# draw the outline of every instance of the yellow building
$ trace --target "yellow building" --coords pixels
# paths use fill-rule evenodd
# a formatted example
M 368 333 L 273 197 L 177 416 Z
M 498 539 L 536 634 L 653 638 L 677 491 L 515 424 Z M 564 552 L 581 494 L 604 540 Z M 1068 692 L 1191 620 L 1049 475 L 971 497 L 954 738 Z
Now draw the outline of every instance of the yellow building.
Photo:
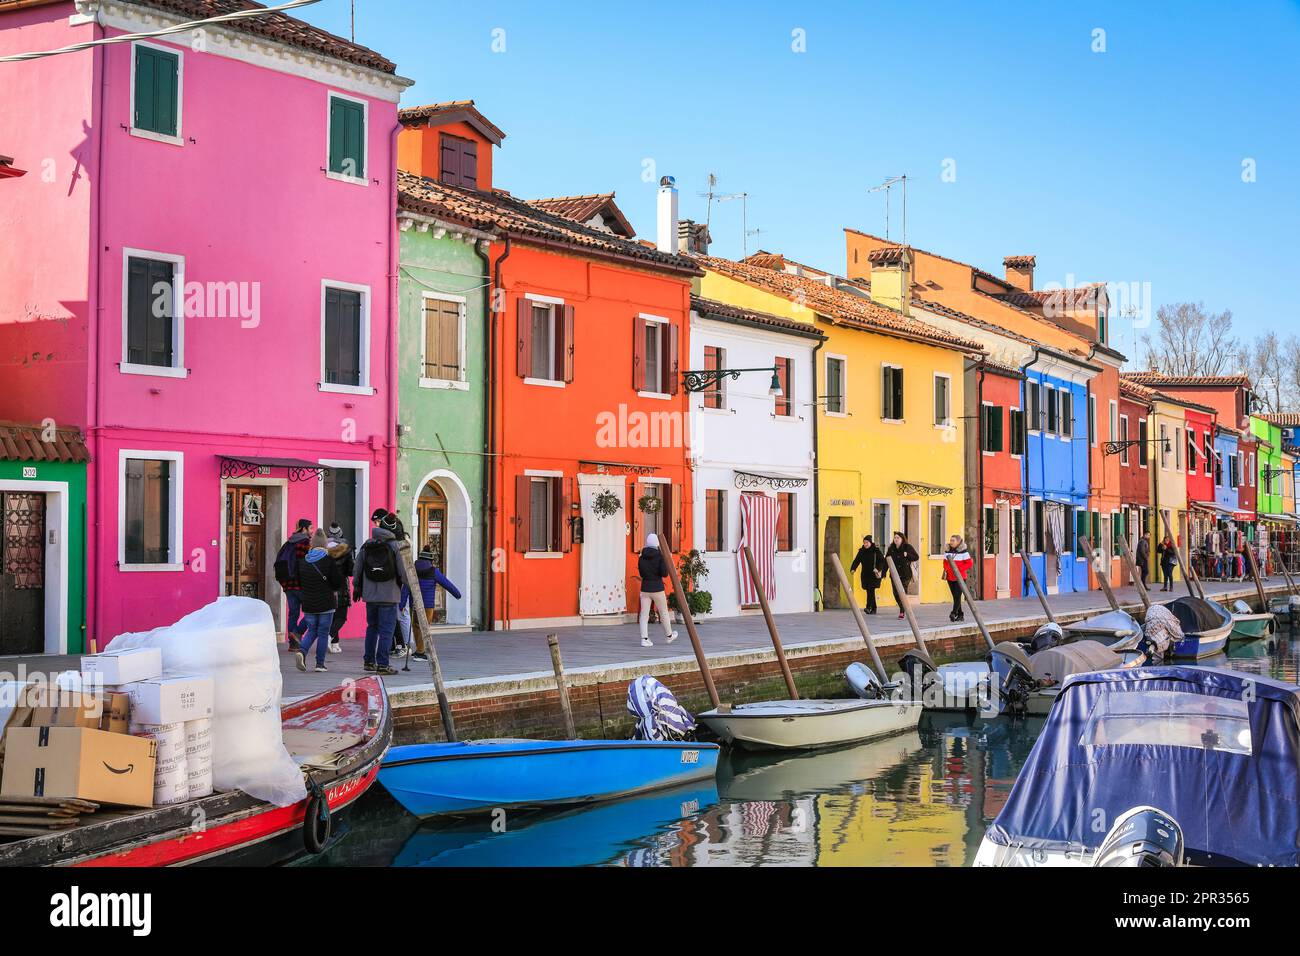
M 817 406 L 801 413 L 816 414 L 818 531 L 816 558 L 824 607 L 848 606 L 827 556 L 837 552 L 848 569 L 864 534 L 886 546 L 893 531 L 903 531 L 919 555 L 909 590 L 912 600 L 938 601 L 950 595 L 942 579 L 942 552 L 949 534 L 970 535 L 964 504 L 963 358 L 984 352 L 977 343 L 921 322 L 883 303 L 891 301 L 887 269 L 873 273 L 873 299 L 838 278 L 763 252 L 740 262 L 704 256 L 697 260 L 706 273 L 697 281 L 699 294 L 728 304 L 812 323 L 829 337 L 815 356 Z M 878 593 L 882 604 L 893 603 L 887 582 Z M 856 574 L 853 586 L 859 605 L 866 601 Z
M 1172 530 L 1185 561 L 1189 560 L 1188 545 L 1188 519 L 1186 441 L 1185 437 L 1186 421 L 1185 408 L 1182 403 L 1159 391 L 1151 394 L 1152 410 L 1148 427 L 1153 444 L 1151 450 L 1151 525 L 1150 529 L 1152 558 L 1151 579 L 1157 581 L 1159 573 L 1155 554 L 1157 544 L 1166 538 L 1166 528 Z M 1182 580 L 1181 570 L 1174 568 L 1174 580 Z

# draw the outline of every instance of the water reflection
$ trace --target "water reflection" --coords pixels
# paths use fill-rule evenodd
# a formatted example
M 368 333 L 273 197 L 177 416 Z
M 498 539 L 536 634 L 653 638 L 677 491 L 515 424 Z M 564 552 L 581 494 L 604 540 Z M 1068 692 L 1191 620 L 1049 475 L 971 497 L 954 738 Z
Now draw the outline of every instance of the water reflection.
M 419 825 L 377 786 L 354 811 L 348 833 L 315 863 L 411 866 L 968 866 L 989 823 L 998 815 L 1045 719 L 983 719 L 974 715 L 925 713 L 917 731 L 866 744 L 829 751 L 794 754 L 730 753 L 720 762 L 716 786 L 699 785 L 577 810 L 510 814 L 503 832 L 495 832 L 490 818 Z M 1297 682 L 1296 639 L 1285 633 L 1269 639 L 1232 645 L 1226 654 L 1200 664 L 1233 668 Z

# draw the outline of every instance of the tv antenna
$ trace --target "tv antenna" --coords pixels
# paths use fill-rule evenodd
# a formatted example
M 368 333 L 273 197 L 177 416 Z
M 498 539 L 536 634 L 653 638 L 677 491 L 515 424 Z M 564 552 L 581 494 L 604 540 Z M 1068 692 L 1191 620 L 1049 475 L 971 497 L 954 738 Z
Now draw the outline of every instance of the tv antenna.
M 742 201 L 742 257 L 747 256 L 747 240 L 749 233 L 747 225 L 747 204 L 748 192 L 740 192 L 731 194 L 719 195 L 715 197 L 717 202 L 723 202 L 737 200 Z
M 716 173 L 710 172 L 707 178 L 708 184 L 708 188 L 707 192 L 701 192 L 696 194 L 702 198 L 706 198 L 706 227 L 711 223 L 711 207 L 712 203 L 718 196 L 716 191 L 717 181 Z
M 886 196 L 885 239 L 890 240 L 890 212 L 892 188 L 896 185 L 901 185 L 902 199 L 902 245 L 906 247 L 906 188 L 907 176 L 903 175 L 891 177 L 880 184 L 868 190 L 869 193 L 884 191 Z

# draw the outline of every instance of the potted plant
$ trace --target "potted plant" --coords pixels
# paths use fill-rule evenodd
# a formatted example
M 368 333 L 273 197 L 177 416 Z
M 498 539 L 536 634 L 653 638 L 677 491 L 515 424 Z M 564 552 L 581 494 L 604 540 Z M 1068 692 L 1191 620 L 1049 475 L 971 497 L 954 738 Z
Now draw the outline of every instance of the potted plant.
M 694 620 L 699 621 L 708 616 L 712 609 L 712 598 L 710 592 L 700 589 L 699 584 L 709 573 L 709 568 L 698 550 L 692 549 L 690 552 L 680 555 L 678 562 L 678 573 L 685 591 L 688 605 Z M 677 604 L 677 595 L 675 591 L 668 596 L 668 604 L 673 610 L 678 624 L 683 622 L 681 611 Z
M 622 506 L 619 497 L 607 489 L 603 489 L 592 499 L 592 510 L 598 518 L 610 517 L 618 513 Z

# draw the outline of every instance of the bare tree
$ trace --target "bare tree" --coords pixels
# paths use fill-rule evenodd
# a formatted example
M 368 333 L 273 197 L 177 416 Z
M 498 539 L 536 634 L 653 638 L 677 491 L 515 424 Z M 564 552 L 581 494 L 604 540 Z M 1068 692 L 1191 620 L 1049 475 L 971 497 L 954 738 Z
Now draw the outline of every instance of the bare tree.
M 1232 313 L 1228 310 L 1215 314 L 1207 313 L 1202 303 L 1183 303 L 1163 304 L 1157 311 L 1154 334 L 1144 335 L 1141 340 L 1147 368 L 1169 375 L 1190 376 L 1218 375 L 1232 372 L 1241 352 L 1240 342 L 1232 336 Z
M 1285 409 L 1285 394 L 1288 390 L 1288 382 L 1292 376 L 1282 344 L 1275 332 L 1269 331 L 1242 348 L 1243 367 L 1251 379 L 1258 410 L 1265 413 L 1281 412 Z

